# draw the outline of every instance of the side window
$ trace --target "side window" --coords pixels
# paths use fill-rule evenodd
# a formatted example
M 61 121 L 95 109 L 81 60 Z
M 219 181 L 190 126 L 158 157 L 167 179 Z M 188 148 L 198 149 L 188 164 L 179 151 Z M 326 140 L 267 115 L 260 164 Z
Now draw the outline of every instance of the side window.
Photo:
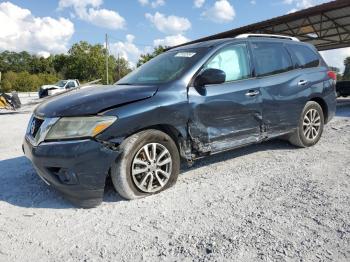
M 226 74 L 226 82 L 245 79 L 250 77 L 250 67 L 248 57 L 248 50 L 246 44 L 239 44 L 226 47 L 221 50 L 215 55 L 209 61 L 204 67 L 204 69 L 210 68 L 223 70 Z
M 258 76 L 264 76 L 282 73 L 293 69 L 291 58 L 287 50 L 282 43 L 253 42 L 252 45 L 253 54 L 255 58 L 256 64 L 256 72 Z
M 70 81 L 67 85 L 68 90 L 70 88 L 74 88 L 75 87 L 75 83 L 72 81 Z
M 303 68 L 308 68 L 315 67 L 319 66 L 320 62 L 320 60 L 317 54 L 310 48 L 306 46 L 293 44 L 288 44 L 288 48 L 290 51 L 292 55 L 294 61 L 296 65 L 296 67 Z

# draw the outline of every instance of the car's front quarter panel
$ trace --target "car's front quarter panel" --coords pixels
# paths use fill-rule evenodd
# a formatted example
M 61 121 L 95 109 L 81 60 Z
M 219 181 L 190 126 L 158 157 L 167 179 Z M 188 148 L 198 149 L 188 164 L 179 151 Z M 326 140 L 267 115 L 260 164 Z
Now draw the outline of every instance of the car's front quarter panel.
M 111 109 L 103 113 L 103 115 L 113 116 L 117 116 L 117 121 L 96 138 L 105 141 L 121 141 L 125 138 L 138 131 L 150 127 L 160 125 L 168 125 L 174 127 L 185 139 L 187 135 L 186 129 L 188 118 L 188 109 L 187 90 L 182 81 L 177 81 L 171 84 L 160 86 L 157 93 L 150 98 Z

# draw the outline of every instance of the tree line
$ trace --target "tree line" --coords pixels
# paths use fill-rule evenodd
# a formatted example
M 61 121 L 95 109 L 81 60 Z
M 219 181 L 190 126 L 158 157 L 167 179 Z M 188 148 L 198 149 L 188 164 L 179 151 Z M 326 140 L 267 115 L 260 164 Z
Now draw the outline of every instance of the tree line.
M 52 84 L 61 79 L 77 79 L 82 83 L 100 79 L 103 84 L 107 84 L 106 73 L 106 48 L 100 44 L 92 45 L 84 41 L 82 41 L 73 45 L 66 54 L 52 55 L 46 58 L 30 54 L 26 51 L 20 52 L 15 52 L 5 51 L 0 54 L 0 72 L 2 73 L 1 86 L 1 91 L 5 92 L 16 91 L 26 92 L 27 91 L 37 91 L 40 86 L 46 84 Z M 108 63 L 109 77 L 108 82 L 112 84 L 132 71 L 128 61 L 121 57 L 117 59 L 114 55 L 109 55 Z M 166 47 L 158 46 L 153 52 L 141 55 L 137 64 L 137 67 L 145 63 L 154 57 L 165 51 Z M 331 68 L 338 73 L 338 79 L 343 80 L 350 80 L 350 56 L 344 60 L 345 70 L 341 75 L 338 68 Z
M 60 79 L 78 79 L 82 83 L 100 79 L 103 84 L 107 83 L 106 74 L 106 49 L 101 44 L 92 45 L 83 41 L 73 45 L 69 50 L 67 54 L 52 55 L 46 58 L 30 54 L 27 52 L 15 52 L 5 51 L 0 54 L 0 72 L 2 73 L 1 88 L 3 92 L 18 91 L 37 91 L 40 86 L 46 84 L 52 84 L 56 82 Z M 132 70 L 128 62 L 123 58 L 117 58 L 109 54 L 108 65 L 109 72 L 108 83 L 114 83 Z

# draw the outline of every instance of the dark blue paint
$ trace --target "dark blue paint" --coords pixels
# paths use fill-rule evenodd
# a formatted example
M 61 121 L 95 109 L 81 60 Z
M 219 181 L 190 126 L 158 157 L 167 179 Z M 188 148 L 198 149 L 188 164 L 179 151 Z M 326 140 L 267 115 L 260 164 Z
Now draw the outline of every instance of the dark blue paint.
M 264 77 L 255 77 L 255 62 L 249 49 L 252 76 L 248 79 L 220 84 L 207 85 L 202 87 L 194 87 L 194 80 L 204 63 L 221 48 L 229 44 L 242 43 L 242 40 L 226 39 L 196 44 L 184 47 L 186 49 L 198 46 L 207 48 L 207 54 L 178 79 L 169 83 L 155 86 L 137 86 L 119 85 L 91 88 L 60 95 L 42 104 L 35 110 L 35 114 L 41 117 L 81 116 L 98 114 L 116 116 L 118 120 L 109 128 L 93 140 L 79 141 L 74 143 L 65 141 L 45 142 L 34 149 L 25 139 L 25 152 L 43 176 L 62 191 L 68 194 L 72 191 L 54 180 L 46 167 L 66 167 L 75 171 L 82 186 L 78 188 L 79 194 L 91 185 L 89 189 L 96 190 L 92 195 L 100 199 L 108 169 L 119 154 L 116 148 L 125 138 L 141 130 L 152 128 L 158 128 L 168 133 L 178 142 L 181 155 L 189 160 L 199 157 L 248 144 L 255 143 L 293 131 L 296 127 L 301 113 L 307 101 L 312 100 L 319 101 L 324 107 L 327 122 L 334 116 L 336 104 L 334 81 L 327 76 L 328 69 L 322 59 L 319 67 L 307 69 L 294 69 L 288 72 Z M 290 43 L 290 40 L 269 39 L 268 41 Z M 304 87 L 297 84 L 302 80 L 309 81 Z M 257 92 L 252 97 L 246 94 L 252 92 Z M 246 43 L 259 40 L 246 39 Z M 89 192 L 86 199 L 91 199 Z

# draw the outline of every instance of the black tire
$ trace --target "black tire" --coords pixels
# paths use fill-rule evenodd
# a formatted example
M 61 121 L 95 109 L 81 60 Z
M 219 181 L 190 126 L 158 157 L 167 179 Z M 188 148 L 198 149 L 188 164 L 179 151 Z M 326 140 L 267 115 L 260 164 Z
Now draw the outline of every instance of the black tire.
M 114 187 L 119 194 L 124 198 L 130 200 L 144 197 L 161 192 L 171 187 L 176 183 L 180 169 L 180 158 L 178 149 L 175 143 L 171 137 L 161 131 L 150 129 L 135 134 L 129 137 L 121 144 L 120 149 L 121 153 L 111 168 L 111 176 Z M 136 185 L 133 179 L 131 171 L 132 167 L 132 163 L 139 150 L 149 143 L 158 143 L 166 148 L 170 154 L 172 162 L 171 174 L 165 185 L 158 191 L 150 193 L 141 191 Z
M 297 129 L 289 136 L 289 142 L 294 145 L 300 147 L 309 147 L 315 145 L 320 139 L 322 135 L 324 126 L 324 116 L 322 108 L 318 103 L 313 101 L 308 101 L 303 110 L 299 120 Z M 319 129 L 317 135 L 313 138 L 311 139 L 306 137 L 305 133 L 304 132 L 304 126 L 303 124 L 305 116 L 312 109 L 317 111 L 320 117 L 320 124 Z

